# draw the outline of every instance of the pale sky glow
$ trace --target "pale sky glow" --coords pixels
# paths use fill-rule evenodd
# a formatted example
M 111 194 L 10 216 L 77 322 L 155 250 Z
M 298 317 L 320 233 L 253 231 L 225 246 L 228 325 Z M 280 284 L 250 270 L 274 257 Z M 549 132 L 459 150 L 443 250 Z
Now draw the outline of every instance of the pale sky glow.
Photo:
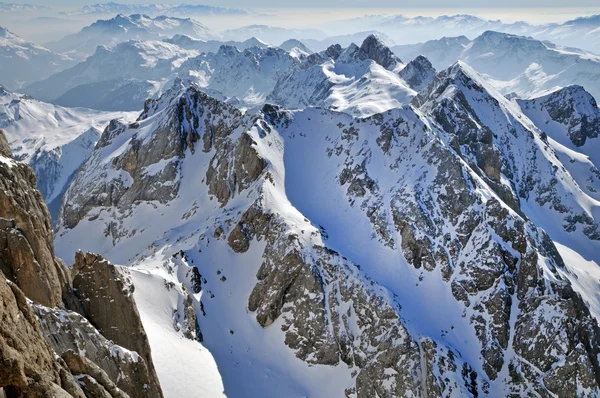
M 396 8 L 400 7 L 405 8 L 448 8 L 448 2 L 444 0 L 405 0 L 401 2 L 396 0 L 305 0 L 301 2 L 303 7 L 336 8 Z M 503 8 L 521 8 L 538 7 L 542 8 L 563 7 L 598 7 L 598 0 L 574 0 L 570 1 L 560 0 L 505 0 L 501 2 Z M 283 8 L 288 7 L 298 7 L 298 2 L 289 0 L 253 0 L 249 1 L 233 0 L 208 0 L 198 1 L 186 0 L 186 4 L 204 4 L 218 6 L 244 8 L 271 7 Z M 7 2 L 21 4 L 36 4 L 40 5 L 74 7 L 88 4 L 103 3 L 107 1 L 63 0 L 49 0 L 43 1 L 29 0 L 4 0 Z M 500 3 L 495 1 L 485 0 L 456 0 L 452 2 L 454 8 L 497 8 Z M 128 4 L 153 3 L 148 1 L 136 0 L 121 0 L 116 2 Z M 161 0 L 156 3 L 171 4 L 179 4 L 183 1 Z

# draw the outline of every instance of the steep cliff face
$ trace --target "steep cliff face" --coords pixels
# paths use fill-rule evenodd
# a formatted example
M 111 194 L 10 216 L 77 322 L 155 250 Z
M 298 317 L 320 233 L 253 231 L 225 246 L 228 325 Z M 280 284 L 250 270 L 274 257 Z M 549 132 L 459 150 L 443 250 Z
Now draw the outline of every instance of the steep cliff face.
M 77 295 L 100 288 L 96 285 L 90 286 L 75 272 L 77 292 L 73 289 L 71 273 L 61 260 L 54 256 L 53 238 L 48 211 L 35 185 L 36 181 L 31 168 L 12 159 L 4 134 L 0 131 L 0 250 L 0 295 L 2 299 L 0 333 L 0 391 L 8 396 L 39 397 L 45 396 L 62 397 L 133 397 L 162 396 L 158 381 L 154 372 L 148 343 L 133 299 L 122 289 L 110 289 L 110 296 L 103 294 L 101 300 L 119 303 L 122 317 L 112 320 L 112 327 L 137 328 L 134 345 L 131 331 L 126 339 L 114 340 L 126 342 L 140 353 L 128 350 L 110 341 L 85 318 L 74 311 L 84 313 L 92 321 L 101 315 L 96 307 L 85 307 L 90 301 L 81 301 Z M 104 265 L 93 268 L 96 273 L 94 281 L 111 281 L 116 286 L 123 286 L 122 279 L 111 277 L 117 271 L 100 258 L 88 254 L 87 258 Z M 81 254 L 77 259 L 79 264 L 83 262 Z
M 41 195 L 36 187 L 36 178 L 30 167 L 10 159 L 10 150 L 6 147 L 2 150 L 4 154 L 0 163 L 0 216 L 4 219 L 0 236 L 0 268 L 8 279 L 16 283 L 23 291 L 27 297 L 47 306 L 55 306 L 62 302 L 62 298 L 68 289 L 69 277 L 65 267 L 54 255 L 52 228 L 48 211 Z M 0 132 L 5 143 L 4 133 Z
M 132 265 L 132 277 L 156 289 L 136 295 L 164 297 L 159 310 L 146 307 L 142 315 L 156 323 L 172 322 L 178 334 L 196 340 L 200 330 L 204 344 L 216 358 L 228 395 L 302 394 L 312 396 L 384 397 L 407 396 L 594 396 L 600 393 L 599 333 L 595 310 L 591 312 L 554 242 L 574 232 L 566 223 L 571 220 L 577 234 L 590 246 L 597 244 L 591 229 L 575 215 L 585 210 L 573 179 L 532 122 L 464 64 L 459 64 L 441 73 L 413 105 L 362 118 L 313 107 L 294 112 L 267 104 L 256 114 L 245 114 L 192 88 L 176 87 L 158 100 L 150 101 L 137 124 L 106 130 L 98 146 L 68 191 L 56 241 L 59 252 L 69 255 L 86 241 L 112 261 Z M 168 162 L 144 156 L 152 148 L 171 148 L 174 142 L 181 150 Z M 107 199 L 117 186 L 120 194 L 83 210 L 81 205 L 94 200 L 92 191 Z M 179 171 L 165 180 L 148 178 L 166 172 L 169 163 L 176 163 Z M 175 188 L 171 196 L 147 196 L 160 191 L 165 183 Z M 157 361 L 157 373 L 166 372 L 170 352 Z M 558 218 L 566 220 L 546 232 L 538 226 Z M 269 374 L 269 386 L 250 382 Z M 126 170 L 128 159 L 142 160 Z M 133 188 L 145 183 L 144 193 Z
M 9 397 L 41 397 L 45 396 L 62 397 L 84 397 L 83 391 L 78 387 L 65 363 L 55 357 L 54 353 L 46 341 L 39 327 L 35 316 L 25 296 L 18 286 L 6 279 L 0 271 L 0 297 L 2 304 L 0 311 L 2 322 L 0 330 L 0 392 Z
M 83 309 L 82 313 L 98 330 L 102 335 L 120 346 L 132 351 L 143 358 L 143 361 L 136 361 L 147 367 L 143 372 L 130 372 L 135 375 L 139 374 L 144 380 L 138 380 L 129 383 L 134 392 L 127 391 L 127 387 L 122 388 L 133 396 L 161 397 L 160 388 L 152 360 L 150 346 L 132 294 L 134 287 L 128 279 L 125 271 L 118 268 L 100 256 L 89 253 L 85 254 L 78 252 L 75 258 L 75 263 L 72 268 L 73 282 L 73 287 Z

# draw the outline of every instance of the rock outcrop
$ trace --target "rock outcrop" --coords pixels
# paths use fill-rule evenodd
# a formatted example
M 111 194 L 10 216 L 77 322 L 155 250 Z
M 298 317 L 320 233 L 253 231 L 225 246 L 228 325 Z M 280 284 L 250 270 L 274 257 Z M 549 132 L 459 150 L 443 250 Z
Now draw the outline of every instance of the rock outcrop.
M 399 74 L 409 85 L 413 90 L 419 92 L 426 88 L 434 79 L 436 75 L 436 72 L 430 61 L 425 57 L 420 55 L 406 65 L 399 73 Z
M 0 303 L 0 395 L 30 397 L 162 397 L 160 387 L 153 367 L 147 340 L 133 300 L 128 292 L 124 292 L 124 281 L 107 278 L 111 297 L 103 293 L 103 301 L 119 303 L 122 317 L 112 319 L 112 328 L 121 324 L 122 340 L 141 352 L 140 354 L 117 345 L 105 337 L 82 316 L 72 310 L 84 313 L 90 319 L 97 319 L 101 310 L 86 302 L 80 301 L 73 288 L 70 271 L 61 260 L 54 256 L 53 238 L 49 214 L 39 191 L 31 167 L 12 160 L 3 132 L 0 132 Z M 79 274 L 75 273 L 80 294 L 101 289 L 98 285 L 87 286 Z M 117 271 L 114 266 L 98 267 L 98 276 Z M 94 263 L 107 264 L 103 259 L 90 255 Z M 131 327 L 138 331 L 134 338 Z M 111 336 L 117 342 L 117 336 Z
M 45 396 L 60 397 L 67 397 L 71 396 L 80 398 L 84 396 L 83 392 L 77 385 L 65 364 L 57 358 L 41 332 L 36 318 L 27 301 L 26 297 L 16 284 L 6 279 L 0 271 L 0 320 L 0 395 L 11 397 L 41 397 Z
M 121 270 L 100 256 L 89 253 L 85 254 L 78 252 L 72 269 L 73 281 L 73 287 L 83 309 L 82 313 L 98 330 L 102 335 L 120 346 L 136 353 L 143 359 L 145 371 L 139 373 L 145 378 L 144 382 L 137 381 L 130 384 L 138 390 L 136 393 L 127 391 L 133 396 L 161 397 L 160 386 L 153 366 L 150 347 L 132 294 L 134 287 L 128 280 L 124 270 Z
M 365 53 L 367 57 L 387 69 L 392 69 L 396 66 L 401 63 L 401 62 L 387 46 L 374 34 L 370 34 L 363 42 L 360 47 L 360 50 Z
M 54 256 L 52 228 L 48 211 L 41 195 L 36 186 L 36 178 L 30 166 L 11 160 L 4 133 L 0 131 L 0 150 L 2 154 L 0 160 L 0 230 L 0 268 L 7 278 L 17 284 L 30 299 L 48 306 L 55 306 L 61 303 L 64 295 L 68 293 L 69 275 L 62 261 Z

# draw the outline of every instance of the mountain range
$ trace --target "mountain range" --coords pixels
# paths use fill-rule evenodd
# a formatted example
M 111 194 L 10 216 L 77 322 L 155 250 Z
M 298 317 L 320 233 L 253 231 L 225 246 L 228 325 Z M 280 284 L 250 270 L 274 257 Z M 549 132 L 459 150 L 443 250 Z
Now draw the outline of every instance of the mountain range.
M 34 81 L 43 79 L 76 63 L 71 57 L 64 55 L 55 53 L 46 48 L 27 41 L 17 36 L 5 28 L 0 27 L 0 68 L 2 71 L 2 76 L 0 76 L 0 83 L 6 87 L 13 90 L 18 89 Z
M 334 22 L 328 27 L 276 28 L 256 24 L 214 32 L 190 17 L 192 7 L 226 17 L 236 11 L 193 5 L 182 18 L 162 15 L 184 6 L 106 4 L 83 7 L 80 16 L 122 8 L 129 14 L 99 21 L 51 46 L 46 52 L 70 61 L 37 80 L 34 72 L 14 89 L 0 88 L 0 397 L 154 398 L 171 397 L 577 397 L 600 397 L 600 57 L 589 50 L 564 46 L 525 32 L 534 25 L 515 23 L 507 34 L 508 25 L 467 15 L 437 17 L 373 16 Z M 0 44 L 0 65 L 19 66 L 14 54 L 43 51 L 9 33 Z M 593 17 L 545 27 L 564 31 L 566 42 L 598 25 Z M 593 43 L 593 33 L 579 42 Z M 32 54 L 31 63 L 44 64 Z
M 169 15 L 181 15 L 186 16 L 191 15 L 214 16 L 223 16 L 246 15 L 250 14 L 248 10 L 219 7 L 205 5 L 185 4 L 125 4 L 113 2 L 101 3 L 90 5 L 86 5 L 76 10 L 66 13 L 73 16 L 90 15 L 143 14 L 153 16 L 168 14 Z
M 561 23 L 533 24 L 522 21 L 507 23 L 497 20 L 487 20 L 470 14 L 443 15 L 436 17 L 430 17 L 420 16 L 412 17 L 401 15 L 370 15 L 353 19 L 326 22 L 331 30 L 347 33 L 373 29 L 393 37 L 400 45 L 439 39 L 443 36 L 449 37 L 464 35 L 470 38 L 476 37 L 489 30 L 525 36 L 531 36 L 539 40 L 548 40 L 558 45 L 575 47 L 598 53 L 600 42 L 600 32 L 598 28 L 600 21 L 600 15 L 581 17 Z
M 129 40 L 153 40 L 165 38 L 178 34 L 186 35 L 198 39 L 211 39 L 219 36 L 199 22 L 190 18 L 180 18 L 164 16 L 151 17 L 140 14 L 125 15 L 121 13 L 115 17 L 107 20 L 99 20 L 90 25 L 85 27 L 78 33 L 66 36 L 59 41 L 45 44 L 51 49 L 57 52 L 72 54 L 82 60 L 94 52 L 98 46 L 102 45 L 110 47 Z
M 409 59 L 422 55 L 429 59 L 436 69 L 445 68 L 459 60 L 466 62 L 479 72 L 485 74 L 491 84 L 504 94 L 515 94 L 522 97 L 540 96 L 547 91 L 573 84 L 584 85 L 596 98 L 600 98 L 600 86 L 594 82 L 600 81 L 600 56 L 576 49 L 558 46 L 546 41 L 541 41 L 527 37 L 490 31 L 486 31 L 471 41 L 464 36 L 434 40 L 419 44 L 396 46 L 392 47 L 393 51 L 402 58 Z
M 592 189 L 579 187 L 577 180 L 598 184 L 597 170 L 563 164 L 546 134 L 522 112 L 519 105 L 506 99 L 469 66 L 460 62 L 440 72 L 412 104 L 362 118 L 317 107 L 294 111 L 271 105 L 246 114 L 179 81 L 158 99 L 148 101 L 135 124 L 115 123 L 107 128 L 65 195 L 56 238 L 57 252 L 66 258 L 84 242 L 116 263 L 129 265 L 136 288 L 136 301 L 148 303 L 140 309 L 153 348 L 158 374 L 166 394 L 185 394 L 185 389 L 170 378 L 179 354 L 191 359 L 186 345 L 164 347 L 165 325 L 181 315 L 164 310 L 167 301 L 175 308 L 188 301 L 195 307 L 204 344 L 214 357 L 227 396 L 297 395 L 332 396 L 342 391 L 359 396 L 453 395 L 494 396 L 537 394 L 572 395 L 581 385 L 593 396 L 599 389 L 596 377 L 598 298 L 596 286 L 581 283 L 591 260 L 598 263 L 598 202 Z M 593 96 L 579 94 L 578 112 L 593 110 Z M 558 97 L 567 102 L 580 89 L 568 88 Z M 200 284 L 193 285 L 192 268 L 198 271 Z M 568 375 L 571 368 L 578 368 L 577 382 Z M 268 374 L 269 383 L 251 382 Z
M 50 8 L 45 6 L 39 5 L 28 4 L 16 3 L 12 3 L 0 2 L 0 12 L 6 13 L 23 12 L 30 12 L 32 11 L 37 12 L 41 11 L 46 12 L 50 10 Z

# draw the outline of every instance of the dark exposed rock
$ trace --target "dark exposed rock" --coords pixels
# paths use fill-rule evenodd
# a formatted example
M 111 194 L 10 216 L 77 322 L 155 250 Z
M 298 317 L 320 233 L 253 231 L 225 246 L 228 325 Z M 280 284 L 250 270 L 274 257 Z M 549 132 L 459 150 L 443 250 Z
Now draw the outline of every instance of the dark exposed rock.
M 81 398 L 84 394 L 73 381 L 72 377 L 64 365 L 54 357 L 54 353 L 41 333 L 36 319 L 22 291 L 13 283 L 5 279 L 4 275 L 0 271 L 0 317 L 2 321 L 0 325 L 0 392 L 3 388 L 7 396 L 39 397 L 48 396 L 65 397 L 72 396 Z M 66 377 L 62 376 L 67 373 Z
M 4 133 L 0 128 L 0 156 L 3 156 L 8 158 L 12 158 L 12 152 L 9 146 L 8 142 Z
M 85 254 L 78 252 L 72 270 L 75 293 L 81 302 L 83 309 L 83 315 L 107 338 L 119 345 L 137 353 L 145 360 L 148 370 L 148 389 L 143 393 L 147 396 L 162 397 L 156 373 L 153 366 L 150 347 L 133 296 L 133 286 L 128 283 L 121 270 L 100 256 L 89 253 Z
M 246 188 L 259 177 L 266 166 L 266 161 L 259 156 L 255 148 L 253 147 L 254 143 L 250 135 L 243 133 L 236 144 L 229 141 L 217 148 L 217 152 L 207 171 L 206 176 L 209 187 L 209 193 L 215 195 L 220 203 L 224 205 L 237 194 Z M 229 150 L 233 144 L 235 149 L 234 156 L 230 156 Z
M 80 314 L 66 310 L 48 308 L 36 304 L 33 309 L 38 319 L 43 333 L 57 355 L 63 356 L 67 353 L 75 353 L 88 363 L 89 361 L 111 380 L 123 391 L 132 397 L 142 397 L 151 396 L 155 392 L 146 386 L 151 386 L 150 374 L 145 360 L 136 353 L 119 346 L 108 340 Z M 75 376 L 81 373 L 75 373 L 69 364 L 70 369 Z
M 62 296 L 68 291 L 69 278 L 63 263 L 54 257 L 54 252 L 52 230 L 49 213 L 41 195 L 35 187 L 36 180 L 32 170 L 29 166 L 13 161 L 10 166 L 0 161 L 0 216 L 2 220 L 0 224 L 0 268 L 8 278 L 17 284 L 25 294 L 33 300 L 48 306 L 55 306 L 62 302 Z M 2 132 L 0 137 L 4 137 Z
M 67 351 L 62 354 L 62 358 L 65 362 L 74 376 L 85 376 L 79 382 L 83 381 L 83 387 L 88 397 L 101 397 L 128 398 L 129 396 L 118 388 L 103 370 L 91 361 L 85 357 L 77 354 L 72 351 Z M 94 380 L 85 379 L 88 377 Z
M 393 53 L 388 47 L 384 45 L 378 37 L 371 33 L 363 42 L 360 47 L 360 50 L 365 53 L 367 57 L 387 69 L 391 69 L 399 63 L 401 62 Z
M 413 90 L 419 92 L 425 89 L 434 80 L 436 73 L 435 69 L 426 57 L 419 55 L 418 57 L 408 63 L 399 73 L 400 77 L 406 81 Z

